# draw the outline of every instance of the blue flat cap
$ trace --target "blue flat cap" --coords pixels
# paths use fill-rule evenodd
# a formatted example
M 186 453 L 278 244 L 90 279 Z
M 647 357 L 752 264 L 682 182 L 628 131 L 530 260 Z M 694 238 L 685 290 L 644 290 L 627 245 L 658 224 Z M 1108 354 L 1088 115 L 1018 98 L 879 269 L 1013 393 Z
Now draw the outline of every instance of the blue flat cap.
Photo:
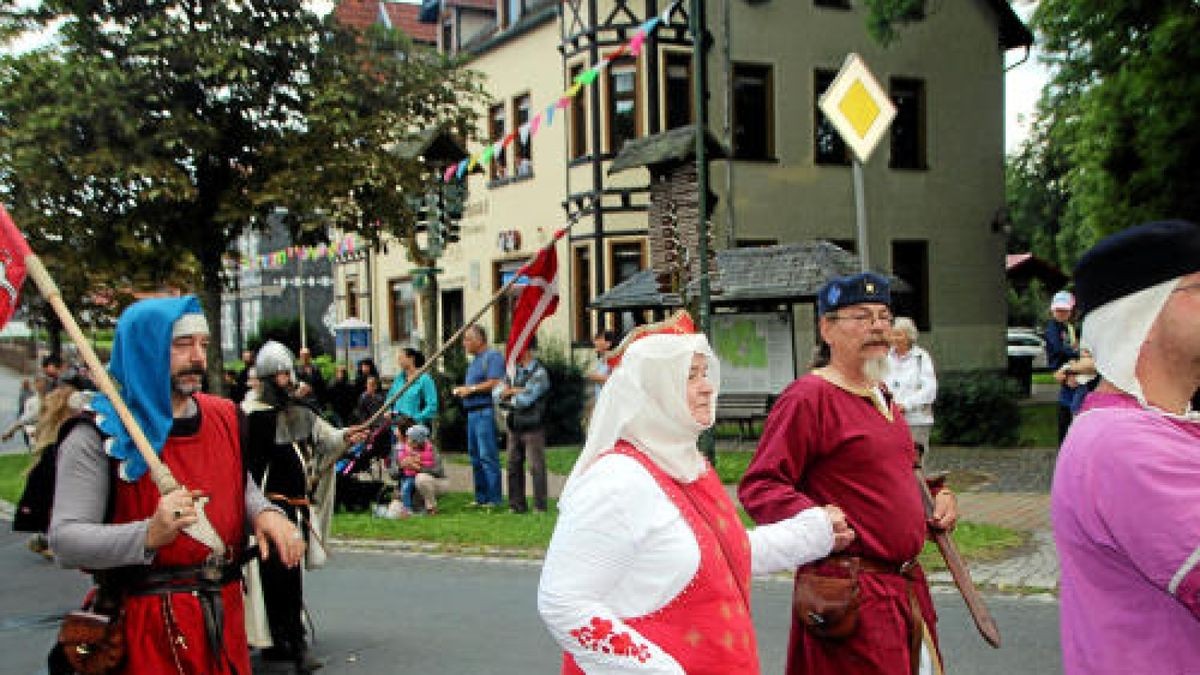
M 834 278 L 821 287 L 817 296 L 818 314 L 823 316 L 827 313 L 847 306 L 865 303 L 878 303 L 891 306 L 890 284 L 886 277 L 870 272 L 866 272 L 849 276 Z

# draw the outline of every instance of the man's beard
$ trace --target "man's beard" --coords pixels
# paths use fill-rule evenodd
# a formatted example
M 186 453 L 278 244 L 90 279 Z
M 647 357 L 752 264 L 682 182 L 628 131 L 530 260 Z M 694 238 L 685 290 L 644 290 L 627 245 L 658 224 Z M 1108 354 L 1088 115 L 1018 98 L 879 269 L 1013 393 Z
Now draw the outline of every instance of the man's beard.
M 171 375 L 171 381 L 172 391 L 177 394 L 183 396 L 190 396 L 203 390 L 204 378 L 206 374 L 204 370 L 199 368 L 190 368 Z M 190 382 L 185 382 L 182 378 L 190 375 L 195 375 L 200 377 L 199 382 L 194 384 Z
M 867 359 L 863 364 L 862 371 L 865 378 L 873 384 L 883 381 L 887 375 L 889 370 L 888 357 L 885 355 L 879 357 Z

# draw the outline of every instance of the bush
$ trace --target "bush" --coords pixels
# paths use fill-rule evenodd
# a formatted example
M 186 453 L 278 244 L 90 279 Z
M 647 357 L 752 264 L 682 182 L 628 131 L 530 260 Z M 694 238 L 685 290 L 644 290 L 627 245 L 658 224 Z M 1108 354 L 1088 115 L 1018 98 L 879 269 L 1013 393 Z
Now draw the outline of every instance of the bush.
M 1018 407 L 1019 387 L 1001 373 L 993 371 L 970 371 L 947 374 L 939 379 L 937 400 L 935 404 L 935 431 L 940 443 L 965 446 L 988 445 L 1007 447 L 1015 446 L 1018 440 L 1021 420 Z
M 546 445 L 562 445 L 582 442 L 581 417 L 586 395 L 587 386 L 582 366 L 573 360 L 570 350 L 560 343 L 544 339 L 539 346 L 538 358 L 547 369 L 551 385 L 546 413 Z

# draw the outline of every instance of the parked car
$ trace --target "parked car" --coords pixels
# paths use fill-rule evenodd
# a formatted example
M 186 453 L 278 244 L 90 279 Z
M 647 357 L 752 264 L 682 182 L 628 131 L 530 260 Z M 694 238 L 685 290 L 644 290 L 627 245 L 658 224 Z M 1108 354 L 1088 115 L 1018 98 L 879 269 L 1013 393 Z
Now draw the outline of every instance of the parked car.
M 1008 357 L 1021 356 L 1033 356 L 1032 366 L 1035 371 L 1046 371 L 1048 367 L 1044 340 L 1033 328 L 1007 328 L 1007 353 Z

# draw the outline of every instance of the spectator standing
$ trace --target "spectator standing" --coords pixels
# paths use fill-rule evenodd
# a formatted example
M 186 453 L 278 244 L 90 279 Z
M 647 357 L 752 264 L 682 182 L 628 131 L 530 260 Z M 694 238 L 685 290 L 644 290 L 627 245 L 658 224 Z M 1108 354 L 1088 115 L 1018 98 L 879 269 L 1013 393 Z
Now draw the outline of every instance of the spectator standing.
M 413 382 L 393 403 L 390 412 L 397 423 L 401 435 L 414 423 L 423 425 L 428 429 L 432 429 L 439 410 L 439 400 L 435 383 L 431 375 L 427 373 L 417 374 L 426 362 L 426 357 L 420 350 L 410 347 L 404 347 L 397 354 L 398 373 L 385 398 L 389 401 L 406 383 Z
M 1051 316 L 1046 325 L 1044 333 L 1048 369 L 1058 371 L 1070 362 L 1080 357 L 1078 334 L 1071 320 L 1076 298 L 1069 292 L 1064 290 L 1056 293 L 1052 298 L 1050 309 Z M 1074 402 L 1076 394 L 1074 387 L 1063 381 L 1060 386 L 1057 412 L 1059 444 L 1064 439 L 1072 419 L 1071 407 Z
M 367 378 L 374 377 L 380 380 L 380 373 L 372 358 L 363 358 L 358 363 L 354 384 L 356 391 L 356 399 L 365 391 Z
M 297 380 L 307 385 L 308 389 L 301 397 L 302 401 L 318 412 L 322 411 L 327 401 L 327 389 L 325 380 L 318 366 L 313 363 L 311 350 L 305 346 L 299 350 L 296 371 Z
M 46 393 L 52 391 L 58 384 L 63 375 L 63 360 L 59 354 L 49 354 L 41 360 L 42 373 L 46 380 Z
M 335 376 L 328 388 L 329 402 L 337 418 L 336 423 L 341 424 L 350 423 L 353 412 L 357 404 L 358 394 L 353 383 L 348 376 L 348 369 L 346 365 L 338 364 L 335 369 Z
M 493 389 L 503 381 L 505 375 L 504 360 L 500 353 L 488 347 L 486 332 L 476 323 L 464 330 L 463 347 L 472 358 L 467 368 L 464 385 L 454 387 L 452 394 L 461 399 L 467 415 L 467 444 L 473 472 L 475 499 L 474 506 L 499 507 L 503 499 L 502 492 L 495 419 L 492 394 Z
M 548 509 L 545 457 L 545 420 L 548 396 L 551 389 L 548 371 L 536 357 L 537 339 L 533 334 L 525 351 L 518 356 L 515 372 L 504 379 L 504 385 L 493 390 L 497 403 L 506 410 L 507 442 L 507 477 L 509 509 L 514 513 L 523 514 L 528 512 L 525 485 L 525 467 L 527 458 L 532 481 L 534 509 L 541 514 Z
M 0 439 L 8 441 L 17 431 L 21 431 L 28 450 L 36 450 L 35 436 L 36 432 L 36 424 L 38 420 L 43 400 L 47 392 L 47 379 L 44 375 L 36 378 L 32 396 L 26 397 L 19 412 L 19 417 L 0 435 Z
M 595 362 L 591 370 L 586 374 L 586 378 L 592 385 L 592 395 L 587 403 L 587 409 L 584 416 L 586 420 L 590 420 L 595 405 L 599 398 L 602 387 L 609 377 L 610 369 L 607 359 L 607 355 L 618 343 L 616 332 L 611 330 L 600 330 L 592 339 L 595 352 Z
M 364 422 L 383 406 L 385 399 L 381 391 L 379 378 L 375 376 L 369 376 L 365 378 L 364 390 L 358 400 L 352 417 L 355 424 Z
M 888 279 L 870 272 L 833 279 L 818 291 L 819 334 L 828 354 L 828 363 L 792 383 L 780 394 L 765 424 L 758 448 L 741 482 L 738 495 L 746 511 L 760 524 L 778 522 L 814 506 L 837 504 L 858 536 L 844 552 L 803 568 L 797 578 L 797 591 L 811 590 L 853 570 L 861 605 L 855 631 L 838 640 L 823 636 L 821 622 L 807 620 L 811 614 L 793 613 L 786 674 L 791 675 L 863 674 L 908 675 L 918 672 L 941 672 L 933 605 L 923 572 L 917 560 L 931 528 L 951 529 L 957 520 L 957 505 L 949 490 L 935 488 L 933 516 L 928 520 L 913 469 L 918 460 L 911 434 L 897 406 L 881 385 L 889 349 L 888 336 L 892 321 Z
M 1200 416 L 1189 410 L 1189 401 L 1200 386 L 1200 226 L 1182 220 L 1142 224 L 1106 237 L 1082 256 L 1073 273 L 1083 320 L 1083 336 L 1102 379 L 1075 420 L 1058 455 L 1051 494 L 1051 517 L 1061 569 L 1061 640 L 1066 675 L 1134 673 L 1200 673 L 1200 465 Z
M 888 354 L 888 374 L 886 380 L 890 392 L 899 411 L 903 414 L 919 453 L 924 456 L 929 447 L 929 438 L 934 423 L 933 406 L 937 393 L 937 382 L 933 361 L 928 352 L 916 344 L 920 334 L 914 322 L 909 317 L 896 317 L 888 337 L 892 348 Z
M 247 349 L 242 351 L 241 359 L 242 361 L 242 366 L 238 374 L 235 388 L 231 395 L 234 401 L 243 401 L 249 388 L 248 381 L 251 369 L 254 364 L 254 351 Z

